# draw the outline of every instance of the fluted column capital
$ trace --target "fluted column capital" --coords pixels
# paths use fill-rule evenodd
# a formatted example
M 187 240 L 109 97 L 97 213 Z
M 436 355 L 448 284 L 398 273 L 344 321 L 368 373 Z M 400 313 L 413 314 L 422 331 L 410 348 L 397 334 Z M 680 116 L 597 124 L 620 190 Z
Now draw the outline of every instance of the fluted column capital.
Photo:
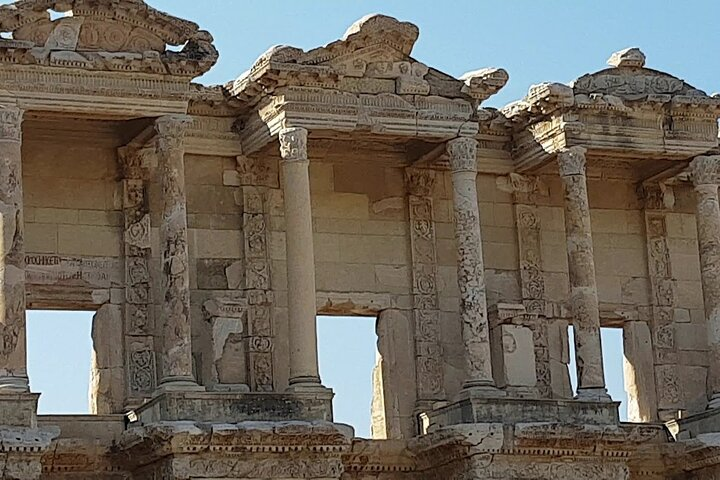
M 586 173 L 586 155 L 587 149 L 579 146 L 573 146 L 575 147 L 564 148 L 558 152 L 557 159 L 561 177 L 580 175 L 584 176 Z
M 461 137 L 447 142 L 446 149 L 449 158 L 451 170 L 455 173 L 462 172 L 477 172 L 477 152 L 478 142 L 473 138 L 465 137 Z
M 690 177 L 695 187 L 706 185 L 717 185 L 720 181 L 720 155 L 710 155 L 708 156 L 697 156 L 690 164 Z
M 284 162 L 299 162 L 308 161 L 307 140 L 308 136 L 308 132 L 305 128 L 297 127 L 283 129 L 279 134 L 280 150 L 281 156 Z

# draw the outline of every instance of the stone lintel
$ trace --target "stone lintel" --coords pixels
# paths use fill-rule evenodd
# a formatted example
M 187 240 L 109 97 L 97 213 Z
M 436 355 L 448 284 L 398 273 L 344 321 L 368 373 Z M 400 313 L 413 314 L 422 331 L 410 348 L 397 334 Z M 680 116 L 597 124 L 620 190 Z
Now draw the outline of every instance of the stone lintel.
M 134 411 L 131 416 L 137 418 L 137 425 L 147 425 L 158 422 L 189 421 L 216 423 L 236 423 L 246 421 L 265 421 L 270 422 L 293 421 L 332 421 L 332 389 L 317 389 L 312 391 L 288 393 L 193 392 L 163 392 Z
M 484 398 L 477 396 L 463 399 L 459 401 L 426 413 L 429 422 L 428 433 L 440 428 L 454 425 L 480 423 L 495 423 L 512 424 L 534 422 L 557 422 L 596 425 L 615 425 L 619 424 L 618 402 L 572 400 L 516 399 L 507 397 L 503 398 Z

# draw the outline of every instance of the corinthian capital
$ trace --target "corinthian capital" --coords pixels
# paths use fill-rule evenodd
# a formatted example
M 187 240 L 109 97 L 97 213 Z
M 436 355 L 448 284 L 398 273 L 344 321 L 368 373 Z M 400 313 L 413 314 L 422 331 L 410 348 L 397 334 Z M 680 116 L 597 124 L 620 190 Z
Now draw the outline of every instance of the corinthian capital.
M 575 146 L 574 147 L 566 148 L 560 151 L 557 158 L 561 177 L 586 174 L 586 151 L 585 147 Z
M 462 137 L 447 142 L 446 148 L 449 158 L 452 172 L 477 172 L 477 149 L 478 141 L 472 138 Z
M 695 186 L 706 185 L 717 185 L 720 180 L 720 155 L 713 155 L 709 156 L 697 156 L 690 164 L 690 168 L 691 180 Z
M 184 137 L 187 130 L 193 122 L 192 117 L 185 115 L 168 115 L 157 119 L 155 123 L 155 130 L 158 136 L 159 143 L 159 147 L 161 151 L 169 149 L 178 149 L 182 147 Z
M 21 126 L 23 118 L 23 110 L 22 110 L 15 106 L 8 106 L 2 105 L 0 108 L 0 140 L 15 140 L 19 141 L 21 138 Z
M 308 161 L 307 144 L 308 131 L 304 128 L 296 127 L 294 128 L 288 128 L 283 130 L 279 133 L 280 151 L 282 159 L 287 162 L 300 161 Z

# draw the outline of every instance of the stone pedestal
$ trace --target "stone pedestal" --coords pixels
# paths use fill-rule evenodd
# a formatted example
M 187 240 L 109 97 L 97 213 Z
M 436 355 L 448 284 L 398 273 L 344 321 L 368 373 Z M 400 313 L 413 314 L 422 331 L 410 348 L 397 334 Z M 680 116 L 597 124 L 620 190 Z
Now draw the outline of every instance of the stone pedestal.
M 231 393 L 209 392 L 163 392 L 131 413 L 131 420 L 143 425 L 161 422 L 188 421 L 219 424 L 252 421 L 284 422 L 289 421 L 333 421 L 332 406 L 333 392 L 325 389 L 317 389 L 313 392 L 271 393 Z
M 0 236 L 0 315 L 0 384 L 0 395 L 7 392 L 29 392 L 29 385 L 26 366 L 25 283 L 25 260 L 21 148 L 23 111 L 14 106 L 0 106 Z
M 158 172 L 162 189 L 162 213 L 160 229 L 161 281 L 161 319 L 162 351 L 160 355 L 161 361 L 161 380 L 159 386 L 160 391 L 175 390 L 201 389 L 195 381 L 192 369 L 192 356 L 190 310 L 189 266 L 187 236 L 187 212 L 185 182 L 183 138 L 186 130 L 191 123 L 190 117 L 180 116 L 167 116 L 157 120 L 155 125 L 157 136 Z
M 720 408 L 720 207 L 718 195 L 718 184 L 720 180 L 720 156 L 714 156 L 700 156 L 691 162 L 691 173 L 697 201 L 697 210 L 696 215 L 702 283 L 708 334 L 709 359 L 708 378 L 708 394 L 710 398 L 709 408 Z
M 565 200 L 564 205 L 570 288 L 570 306 L 572 314 L 575 337 L 577 373 L 578 381 L 577 397 L 581 399 L 610 400 L 605 384 L 602 354 L 599 309 L 594 260 L 590 212 L 587 189 L 585 148 L 573 146 L 558 153 L 558 161 L 561 179 L 563 183 Z
M 465 349 L 465 379 L 464 390 L 474 389 L 477 391 L 484 390 L 491 394 L 496 394 L 492 368 L 485 284 L 485 280 L 477 189 L 477 140 L 469 138 L 459 138 L 448 142 L 447 148 L 452 174 L 456 242 L 458 254 L 458 270 L 457 274 L 460 296 L 460 318 L 462 325 L 462 336 Z
M 300 128 L 290 128 L 281 132 L 279 138 L 282 159 L 281 163 L 283 182 L 287 253 L 288 310 L 290 353 L 290 369 L 289 382 L 291 390 L 300 391 L 309 389 L 322 388 L 318 367 L 316 312 L 316 294 L 315 271 L 309 175 L 309 162 L 307 154 L 307 130 Z

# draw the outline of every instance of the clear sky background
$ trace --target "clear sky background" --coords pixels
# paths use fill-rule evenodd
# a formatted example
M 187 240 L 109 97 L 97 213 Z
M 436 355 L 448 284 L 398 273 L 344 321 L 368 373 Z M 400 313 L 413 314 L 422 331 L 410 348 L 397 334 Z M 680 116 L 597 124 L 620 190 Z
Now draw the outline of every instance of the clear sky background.
M 720 2 L 713 0 L 602 0 L 507 0 L 502 2 L 485 0 L 432 1 L 427 0 L 149 0 L 152 6 L 194 21 L 214 35 L 221 57 L 218 65 L 200 80 L 207 84 L 223 84 L 238 77 L 271 45 L 284 44 L 310 49 L 338 39 L 352 22 L 369 13 L 384 13 L 419 25 L 421 34 L 413 54 L 416 59 L 455 76 L 483 67 L 503 67 L 510 73 L 510 83 L 486 105 L 499 107 L 524 96 L 530 85 L 546 81 L 569 82 L 584 74 L 602 69 L 611 53 L 630 46 L 640 47 L 648 57 L 647 66 L 673 74 L 710 93 L 720 90 L 720 27 Z M 87 412 L 87 391 L 90 356 L 90 314 L 49 314 L 34 312 L 29 319 L 29 366 L 33 390 L 47 393 L 40 399 L 42 412 Z M 326 384 L 335 388 L 338 395 L 335 407 L 338 420 L 354 424 L 361 436 L 369 432 L 370 376 L 375 358 L 374 321 L 367 319 L 334 320 L 325 318 L 319 322 L 321 369 Z M 619 331 L 604 333 L 608 382 L 614 398 L 622 401 L 622 352 Z

